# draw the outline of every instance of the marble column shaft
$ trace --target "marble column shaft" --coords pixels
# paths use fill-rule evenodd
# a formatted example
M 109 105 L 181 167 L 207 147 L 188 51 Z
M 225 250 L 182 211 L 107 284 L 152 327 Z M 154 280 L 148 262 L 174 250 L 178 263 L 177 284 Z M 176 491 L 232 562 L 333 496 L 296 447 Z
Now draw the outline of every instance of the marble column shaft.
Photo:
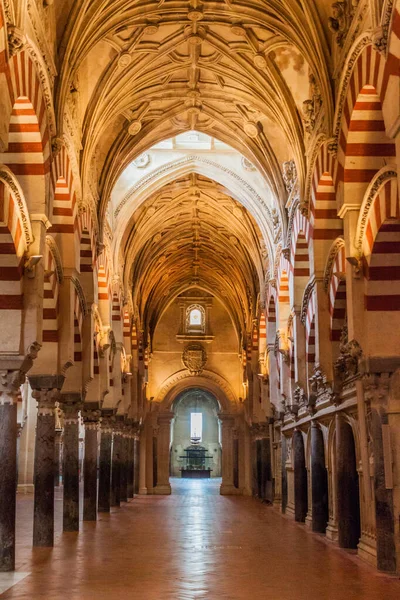
M 234 417 L 228 414 L 220 415 L 222 422 L 222 475 L 221 494 L 225 494 L 234 493 L 235 488 L 233 482 L 233 430 L 235 422 Z
M 84 496 L 83 521 L 97 521 L 97 465 L 98 435 L 98 428 L 100 411 L 84 410 L 83 417 L 85 429 L 84 473 Z
M 16 394 L 11 393 L 9 394 L 2 392 L 0 395 L 0 572 L 13 571 L 15 568 L 15 534 L 17 473 L 16 458 L 17 426 L 17 417 Z
M 134 439 L 131 433 L 128 438 L 128 465 L 127 488 L 127 494 L 129 499 L 134 497 Z
M 99 480 L 98 503 L 98 512 L 110 512 L 111 478 L 112 441 L 112 430 L 110 424 L 103 421 L 101 427 L 100 455 L 99 462 Z
M 121 434 L 115 430 L 113 435 L 112 454 L 112 461 L 111 484 L 111 506 L 120 506 L 120 463 L 121 441 Z
M 31 378 L 30 383 L 33 388 L 33 397 L 37 400 L 38 404 L 35 450 L 34 489 L 33 547 L 52 547 L 54 543 L 54 482 L 55 460 L 55 404 L 61 394 L 57 387 L 50 388 L 36 387 L 40 385 L 39 379 L 54 379 L 38 377 Z M 47 385 L 58 383 L 48 380 Z
M 121 437 L 120 444 L 120 498 L 121 502 L 127 502 L 128 498 L 128 492 L 127 488 L 128 484 L 128 437 L 125 430 Z
M 77 393 L 72 393 L 68 394 L 62 394 L 62 406 L 65 415 L 64 422 L 64 444 L 63 467 L 64 492 L 63 513 L 63 530 L 67 532 L 79 531 L 79 411 L 81 408 L 81 396 Z

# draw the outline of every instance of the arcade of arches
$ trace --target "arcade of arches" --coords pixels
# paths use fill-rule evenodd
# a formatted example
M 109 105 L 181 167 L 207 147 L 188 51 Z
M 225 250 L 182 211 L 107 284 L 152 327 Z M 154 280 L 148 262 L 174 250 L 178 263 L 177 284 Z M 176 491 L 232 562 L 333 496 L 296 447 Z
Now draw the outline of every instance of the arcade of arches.
M 259 497 L 275 519 L 294 519 L 339 547 L 350 549 L 378 571 L 400 573 L 400 217 L 397 165 L 400 148 L 400 0 L 217 0 L 63 0 L 0 0 L 0 572 L 15 570 L 15 499 L 31 493 L 33 507 L 33 547 L 54 545 L 54 486 L 63 491 L 63 531 L 79 531 L 80 502 L 85 522 L 132 497 L 171 494 L 170 475 L 181 476 L 180 458 L 191 441 L 190 413 L 203 414 L 203 446 L 211 457 L 211 476 L 221 476 L 220 495 Z

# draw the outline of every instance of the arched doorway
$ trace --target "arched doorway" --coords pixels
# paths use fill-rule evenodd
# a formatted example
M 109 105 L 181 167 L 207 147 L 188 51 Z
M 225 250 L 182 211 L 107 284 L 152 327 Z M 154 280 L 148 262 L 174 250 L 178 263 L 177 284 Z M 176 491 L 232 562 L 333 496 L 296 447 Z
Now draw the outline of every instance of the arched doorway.
M 172 407 L 174 417 L 171 429 L 171 450 L 170 473 L 172 477 L 195 478 L 221 477 L 221 430 L 218 415 L 219 405 L 213 394 L 199 388 L 192 388 L 182 392 L 175 400 Z
M 325 533 L 328 520 L 328 477 L 325 462 L 324 440 L 322 430 L 316 424 L 312 424 L 311 431 L 311 466 L 312 500 L 312 528 L 314 532 Z
M 360 538 L 360 511 L 359 488 L 359 481 L 357 469 L 356 450 L 353 432 L 351 425 L 342 418 L 338 418 L 337 423 L 336 436 L 337 446 L 337 505 L 339 546 L 345 548 L 356 549 Z
M 307 475 L 303 435 L 301 431 L 297 430 L 293 435 L 294 470 L 294 487 L 295 509 L 295 521 L 304 522 L 307 514 L 308 504 Z

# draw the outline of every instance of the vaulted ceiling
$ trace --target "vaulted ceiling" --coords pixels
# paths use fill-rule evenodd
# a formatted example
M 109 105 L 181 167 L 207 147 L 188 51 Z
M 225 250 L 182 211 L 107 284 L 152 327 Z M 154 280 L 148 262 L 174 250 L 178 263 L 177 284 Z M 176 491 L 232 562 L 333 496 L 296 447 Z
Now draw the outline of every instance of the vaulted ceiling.
M 80 157 L 84 192 L 98 208 L 100 229 L 104 230 L 107 209 L 115 185 L 128 165 L 154 144 L 185 131 L 197 130 L 229 144 L 255 165 L 265 182 L 265 188 L 273 198 L 283 232 L 285 226 L 287 193 L 282 176 L 282 162 L 293 159 L 296 163 L 299 189 L 303 188 L 306 169 L 304 102 L 317 96 L 327 128 L 333 119 L 332 93 L 329 76 L 330 53 L 326 32 L 326 16 L 330 2 L 303 0 L 203 1 L 181 0 L 82 0 L 78 3 L 66 0 L 63 10 L 56 11 L 63 34 L 59 50 L 60 65 L 57 91 L 58 122 L 64 123 Z M 124 235 L 124 260 L 133 288 L 133 301 L 149 324 L 154 320 L 170 297 L 193 282 L 224 296 L 240 328 L 249 326 L 269 258 L 263 259 L 260 233 L 252 217 L 242 210 L 243 220 L 237 219 L 232 211 L 236 202 L 210 178 L 192 174 L 146 197 L 140 209 L 134 212 Z M 164 207 L 152 218 L 150 210 L 157 203 Z M 66 3 L 71 7 L 68 20 L 62 21 Z M 173 200 L 162 204 L 166 194 Z

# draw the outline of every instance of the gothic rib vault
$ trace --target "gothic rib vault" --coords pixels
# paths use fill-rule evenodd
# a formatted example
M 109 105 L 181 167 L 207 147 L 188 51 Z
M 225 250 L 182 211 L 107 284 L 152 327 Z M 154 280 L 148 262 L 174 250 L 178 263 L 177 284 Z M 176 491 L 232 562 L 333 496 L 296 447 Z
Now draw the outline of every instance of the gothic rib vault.
M 215 397 L 221 422 L 222 494 L 251 494 L 264 499 L 384 571 L 399 572 L 399 357 L 397 333 L 400 322 L 400 207 L 398 191 L 400 14 L 397 0 L 247 0 L 81 0 L 0 0 L 0 419 L 8 436 L 0 434 L 0 451 L 6 454 L 5 494 L 0 494 L 0 517 L 7 513 L 0 570 L 12 570 L 15 563 L 15 515 L 11 513 L 15 495 L 15 464 L 18 460 L 21 489 L 35 491 L 34 546 L 53 544 L 52 451 L 63 447 L 64 530 L 79 530 L 78 463 L 80 434 L 85 451 L 85 521 L 136 493 L 169 494 L 170 423 L 176 398 L 188 388 L 204 389 Z M 36 472 L 29 441 L 36 428 Z M 97 499 L 97 441 L 100 445 L 100 479 Z M 189 322 L 192 309 L 201 317 L 198 325 Z M 17 457 L 17 422 L 22 436 Z

